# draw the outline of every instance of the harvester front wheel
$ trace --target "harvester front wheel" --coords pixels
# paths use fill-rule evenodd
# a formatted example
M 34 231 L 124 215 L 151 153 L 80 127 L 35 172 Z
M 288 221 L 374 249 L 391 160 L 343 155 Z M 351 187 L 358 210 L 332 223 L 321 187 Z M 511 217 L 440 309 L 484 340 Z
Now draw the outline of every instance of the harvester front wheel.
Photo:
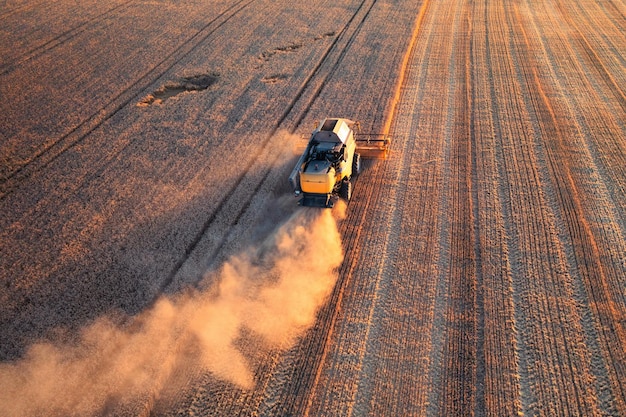
M 352 175 L 354 176 L 358 176 L 360 174 L 361 170 L 361 158 L 359 153 L 355 153 L 353 159 Z
M 339 192 L 340 197 L 347 201 L 351 200 L 352 188 L 352 184 L 349 180 L 345 179 L 342 182 Z

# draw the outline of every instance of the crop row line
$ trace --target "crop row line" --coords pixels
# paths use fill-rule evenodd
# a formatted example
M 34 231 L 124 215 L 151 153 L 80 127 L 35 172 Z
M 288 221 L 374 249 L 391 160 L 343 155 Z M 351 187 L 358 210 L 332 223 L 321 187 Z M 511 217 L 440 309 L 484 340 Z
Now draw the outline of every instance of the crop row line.
M 442 364 L 441 389 L 433 387 L 432 392 L 438 392 L 437 413 L 445 415 L 467 415 L 482 411 L 477 405 L 477 401 L 483 402 L 475 388 L 477 384 L 477 349 L 485 343 L 476 325 L 480 320 L 476 298 L 477 284 L 477 271 L 475 255 L 477 250 L 476 233 L 477 226 L 472 197 L 475 193 L 473 181 L 472 150 L 470 123 L 472 111 L 469 56 L 471 37 L 468 3 L 456 6 L 453 29 L 452 54 L 449 65 L 449 77 L 456 81 L 449 83 L 448 95 L 455 106 L 448 106 L 449 115 L 444 135 L 449 153 L 443 163 L 443 176 L 449 178 L 444 189 L 449 188 L 449 194 L 444 193 L 440 208 L 449 205 L 450 209 L 440 209 L 446 219 L 441 224 L 440 242 L 437 246 L 445 251 L 438 257 L 439 280 L 446 281 L 445 308 L 442 313 L 446 324 L 442 328 L 433 327 L 433 340 L 437 332 L 443 333 L 443 345 L 434 349 L 441 349 Z
M 517 239 L 517 234 L 511 219 L 511 201 L 503 184 L 509 183 L 507 171 L 501 163 L 493 164 L 494 161 L 503 161 L 506 157 L 500 140 L 505 134 L 505 127 L 497 115 L 501 112 L 501 105 L 498 99 L 496 89 L 490 84 L 498 72 L 494 65 L 497 54 L 495 34 L 506 31 L 499 27 L 493 27 L 491 21 L 500 22 L 489 16 L 490 3 L 479 6 L 477 20 L 481 24 L 476 33 L 484 33 L 482 39 L 477 39 L 477 47 L 473 56 L 474 62 L 479 62 L 478 67 L 486 68 L 485 74 L 476 74 L 477 77 L 484 76 L 480 81 L 487 87 L 476 91 L 477 99 L 488 104 L 475 120 L 479 128 L 475 137 L 481 141 L 480 146 L 490 150 L 489 160 L 476 165 L 492 170 L 486 178 L 498 178 L 493 198 L 494 210 L 501 213 L 498 219 L 501 232 L 497 234 L 498 246 L 494 248 L 501 257 L 499 268 L 494 270 L 494 274 L 505 275 L 500 278 L 500 282 L 492 282 L 506 288 L 512 285 L 512 278 L 505 272 L 519 270 L 519 249 L 513 244 Z M 508 348 L 504 358 L 489 359 L 489 362 L 504 361 L 498 366 L 505 371 L 500 374 L 495 374 L 489 369 L 485 369 L 485 390 L 499 391 L 503 386 L 507 386 L 507 394 L 512 395 L 508 399 L 503 395 L 498 395 L 494 405 L 505 405 L 509 407 L 501 411 L 509 414 L 518 413 L 527 405 L 530 389 L 526 372 L 526 357 L 524 347 L 519 337 L 508 338 L 503 334 L 492 334 L 491 329 L 485 328 L 490 333 L 484 336 L 491 349 L 505 350 L 506 344 L 512 344 L 514 349 Z M 515 299 L 520 296 L 512 289 L 498 300 L 485 298 L 493 291 L 488 291 L 483 300 L 484 306 L 490 309 L 489 319 L 493 314 L 498 318 L 502 315 L 513 322 L 516 327 L 525 327 L 525 324 L 514 309 Z M 507 377 L 509 375 L 519 375 L 517 382 Z M 481 239 L 480 243 L 489 242 L 492 238 Z M 490 141 L 485 144 L 481 143 L 483 137 Z M 489 267 L 489 259 L 484 263 Z M 481 275 L 482 280 L 489 275 Z M 481 212 L 489 214 L 486 209 Z M 484 221 L 492 221 L 490 217 Z M 483 232 L 479 227 L 478 231 Z
M 525 94 L 528 100 L 527 106 L 532 106 L 539 117 L 542 136 L 549 137 L 544 150 L 546 157 L 545 168 L 554 182 L 554 198 L 551 204 L 559 222 L 561 241 L 566 254 L 567 266 L 574 281 L 577 302 L 584 313 L 581 321 L 588 340 L 590 353 L 595 364 L 591 370 L 604 387 L 599 398 L 604 411 L 610 413 L 624 409 L 625 389 L 623 382 L 626 370 L 626 364 L 618 346 L 624 346 L 625 335 L 623 327 L 619 322 L 619 311 L 623 310 L 624 301 L 621 292 L 620 272 L 612 262 L 603 261 L 611 246 L 622 240 L 618 230 L 612 234 L 597 231 L 592 212 L 609 218 L 614 210 L 607 210 L 597 206 L 597 198 L 585 198 L 588 185 L 576 176 L 577 163 L 592 166 L 598 162 L 590 155 L 592 162 L 575 161 L 567 155 L 571 142 L 576 136 L 569 132 L 567 126 L 560 123 L 549 98 L 550 86 L 544 84 L 536 72 L 521 66 L 529 85 L 533 86 L 537 94 Z M 599 56 L 594 53 L 592 65 L 601 69 L 600 76 L 606 80 L 607 71 Z M 581 33 L 576 39 L 582 49 L 587 51 L 589 46 L 585 36 Z M 552 62 L 554 55 L 547 45 L 540 43 L 541 47 Z M 562 44 L 559 51 L 568 51 L 570 56 L 574 56 L 571 45 Z M 582 142 L 579 149 L 591 148 L 594 144 Z M 587 117 L 601 119 L 591 108 Z M 525 43 L 529 44 L 530 38 L 521 30 Z M 584 120 L 578 123 L 588 130 Z M 573 24 L 574 18 L 568 15 L 567 19 Z M 612 201 L 604 195 L 603 201 Z M 605 240 L 615 238 L 616 243 Z M 555 77 L 557 85 L 561 82 Z M 611 224 L 619 223 L 614 219 Z M 562 10 L 565 15 L 569 12 Z
M 584 258 L 588 263 L 598 256 L 594 251 L 593 236 L 584 232 L 585 226 L 584 212 L 580 204 L 578 191 L 568 171 L 568 166 L 561 161 L 565 156 L 564 150 L 557 146 L 561 128 L 555 116 L 555 112 L 535 71 L 530 43 L 534 35 L 526 32 L 524 22 L 515 8 L 506 9 L 499 6 L 493 9 L 494 19 L 489 19 L 502 26 L 491 32 L 494 42 L 492 51 L 504 59 L 497 59 L 488 67 L 496 69 L 492 89 L 520 99 L 508 102 L 492 97 L 496 118 L 518 114 L 516 121 L 505 125 L 497 143 L 502 181 L 499 185 L 511 264 L 517 335 L 518 370 L 520 377 L 522 407 L 524 412 L 542 408 L 545 412 L 572 414 L 588 414 L 594 405 L 592 387 L 581 377 L 590 371 L 587 353 L 576 349 L 581 332 L 581 321 L 574 319 L 580 313 L 568 303 L 561 301 L 552 306 L 550 300 L 567 300 L 573 297 L 575 278 L 581 270 L 568 264 L 569 271 L 563 273 L 564 263 L 571 263 L 570 247 L 579 248 L 585 253 Z M 569 238 L 580 239 L 576 242 L 566 242 Z

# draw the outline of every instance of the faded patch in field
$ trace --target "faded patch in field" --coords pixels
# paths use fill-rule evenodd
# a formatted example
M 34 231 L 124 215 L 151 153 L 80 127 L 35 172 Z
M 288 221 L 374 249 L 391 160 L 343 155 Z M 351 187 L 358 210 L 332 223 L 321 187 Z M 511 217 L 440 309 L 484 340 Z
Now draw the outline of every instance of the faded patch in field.
M 212 74 L 203 74 L 180 78 L 179 80 L 170 81 L 141 100 L 137 105 L 141 107 L 149 106 L 155 104 L 160 104 L 168 99 L 183 93 L 206 90 L 217 82 L 220 74 L 214 73 Z
M 315 36 L 311 38 L 299 41 L 294 41 L 288 44 L 264 51 L 256 58 L 260 63 L 256 68 L 261 68 L 262 64 L 271 61 L 273 57 L 281 55 L 290 54 L 295 53 L 313 43 L 330 37 L 335 37 L 335 31 L 329 31 L 331 32 L 326 32 L 320 35 Z
M 275 75 L 268 76 L 263 78 L 262 81 L 263 82 L 267 84 L 275 84 L 279 82 L 283 81 L 289 78 L 290 77 L 286 74 L 273 74 Z

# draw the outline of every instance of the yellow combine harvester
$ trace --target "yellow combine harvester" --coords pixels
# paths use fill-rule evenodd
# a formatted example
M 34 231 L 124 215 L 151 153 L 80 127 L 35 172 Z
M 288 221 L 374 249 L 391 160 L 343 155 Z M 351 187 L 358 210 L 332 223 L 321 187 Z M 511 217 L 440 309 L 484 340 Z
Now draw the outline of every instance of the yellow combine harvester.
M 361 157 L 368 158 L 386 158 L 389 151 L 390 140 L 382 135 L 363 135 L 354 132 L 354 128 L 358 127 L 358 123 L 342 118 L 327 118 L 319 124 L 312 134 L 306 149 L 299 159 L 290 176 L 289 180 L 297 197 L 303 195 L 299 203 L 304 206 L 323 207 L 332 207 L 339 197 L 349 201 L 352 194 L 352 184 L 351 179 L 359 174 L 361 170 Z

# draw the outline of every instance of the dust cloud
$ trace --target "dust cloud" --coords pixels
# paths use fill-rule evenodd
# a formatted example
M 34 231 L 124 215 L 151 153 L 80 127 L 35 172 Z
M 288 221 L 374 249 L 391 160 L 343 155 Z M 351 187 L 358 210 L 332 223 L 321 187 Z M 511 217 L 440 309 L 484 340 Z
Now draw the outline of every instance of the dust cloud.
M 120 407 L 132 407 L 135 402 L 150 404 L 166 384 L 170 391 L 174 375 L 192 367 L 202 367 L 216 377 L 245 389 L 254 388 L 254 371 L 246 352 L 290 348 L 314 322 L 317 311 L 330 294 L 336 281 L 336 269 L 344 259 L 336 220 L 342 210 L 300 209 L 256 247 L 232 257 L 212 276 L 214 285 L 203 291 L 196 290 L 176 297 L 159 299 L 151 309 L 121 325 L 103 317 L 82 331 L 79 343 L 64 345 L 42 343 L 32 346 L 24 357 L 17 362 L 0 364 L 0 408 L 5 416 L 54 415 L 93 415 L 106 414 Z M 255 345 L 242 349 L 242 340 Z

